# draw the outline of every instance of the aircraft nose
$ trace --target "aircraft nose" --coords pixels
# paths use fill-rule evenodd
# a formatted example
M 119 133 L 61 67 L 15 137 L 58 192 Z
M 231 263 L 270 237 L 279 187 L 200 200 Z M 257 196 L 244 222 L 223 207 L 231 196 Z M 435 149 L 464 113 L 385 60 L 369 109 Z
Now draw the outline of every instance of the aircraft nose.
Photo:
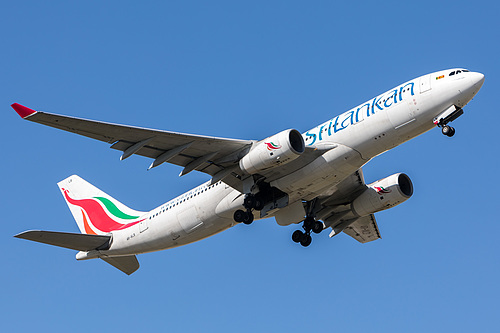
M 483 74 L 478 72 L 472 72 L 470 76 L 472 84 L 479 89 L 483 85 L 485 78 Z

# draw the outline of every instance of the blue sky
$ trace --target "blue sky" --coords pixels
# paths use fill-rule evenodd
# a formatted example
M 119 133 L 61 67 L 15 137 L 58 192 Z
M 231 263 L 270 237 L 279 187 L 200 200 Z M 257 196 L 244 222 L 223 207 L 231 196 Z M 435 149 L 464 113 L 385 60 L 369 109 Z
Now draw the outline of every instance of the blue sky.
M 344 2 L 323 1 L 183 2 L 90 1 L 78 2 L 4 1 L 0 4 L 2 53 L 0 62 L 2 170 L 2 229 L 0 247 L 3 254 L 2 295 L 0 303 L 0 330 L 24 332 L 39 330 L 86 332 L 91 330 L 122 331 L 136 330 L 186 332 L 332 331 L 355 332 L 378 331 L 390 332 L 497 331 L 500 268 L 498 239 L 500 221 L 494 205 L 498 202 L 497 177 L 499 169 L 497 90 L 500 29 L 497 16 L 500 5 L 494 1 Z M 485 85 L 454 125 L 458 133 L 451 140 L 435 129 L 371 161 L 363 170 L 368 182 L 402 171 L 411 177 L 416 191 L 412 198 L 396 208 L 376 214 L 383 239 L 363 246 L 344 234 L 329 240 L 327 232 L 315 237 L 307 250 L 292 242 L 290 236 L 296 227 L 280 227 L 270 218 L 248 226 L 240 225 L 203 241 L 185 247 L 139 256 L 141 269 L 129 277 L 101 261 L 76 262 L 73 251 L 16 239 L 11 236 L 27 229 L 79 231 L 55 183 L 75 173 L 137 210 L 148 210 L 209 179 L 198 172 L 179 178 L 180 167 L 165 165 L 146 172 L 151 161 L 136 156 L 120 162 L 120 153 L 109 148 L 106 144 L 21 120 L 9 105 L 15 101 L 35 109 L 93 119 L 198 134 L 258 140 L 291 127 L 303 132 L 402 82 L 427 73 L 453 67 L 463 67 L 486 74 Z

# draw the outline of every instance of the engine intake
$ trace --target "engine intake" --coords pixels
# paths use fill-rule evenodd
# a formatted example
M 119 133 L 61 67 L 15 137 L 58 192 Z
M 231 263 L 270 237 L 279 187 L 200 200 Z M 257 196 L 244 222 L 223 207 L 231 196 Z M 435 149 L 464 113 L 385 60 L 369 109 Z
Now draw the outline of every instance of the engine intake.
M 393 207 L 405 201 L 411 197 L 413 193 L 413 186 L 409 177 L 403 173 L 397 173 L 368 185 L 368 188 L 352 202 L 351 207 L 354 214 L 358 216 L 364 216 Z
M 240 160 L 239 165 L 242 170 L 250 174 L 254 174 L 263 171 L 291 162 L 300 156 L 305 150 L 305 143 L 301 133 L 294 129 L 288 129 L 265 139 L 254 144 L 251 150 Z

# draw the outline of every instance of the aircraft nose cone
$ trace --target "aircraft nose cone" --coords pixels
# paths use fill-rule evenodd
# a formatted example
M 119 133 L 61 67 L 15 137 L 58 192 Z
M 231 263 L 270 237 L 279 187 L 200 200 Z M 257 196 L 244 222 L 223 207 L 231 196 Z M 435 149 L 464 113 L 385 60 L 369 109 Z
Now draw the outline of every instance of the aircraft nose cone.
M 479 89 L 483 85 L 485 78 L 483 74 L 481 73 L 476 72 L 472 72 L 470 76 L 471 78 L 472 84 Z

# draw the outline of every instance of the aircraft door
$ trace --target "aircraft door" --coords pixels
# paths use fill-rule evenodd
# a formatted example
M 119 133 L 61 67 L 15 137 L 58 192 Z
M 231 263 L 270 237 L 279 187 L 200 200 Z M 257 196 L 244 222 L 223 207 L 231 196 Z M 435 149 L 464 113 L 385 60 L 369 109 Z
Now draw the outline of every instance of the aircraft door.
M 421 94 L 430 90 L 431 90 L 431 75 L 425 75 L 420 78 L 419 84 L 420 90 L 420 94 Z
M 148 219 L 144 220 L 139 223 L 140 233 L 141 233 L 147 230 L 148 229 L 148 225 L 147 221 L 149 220 L 146 220 Z

